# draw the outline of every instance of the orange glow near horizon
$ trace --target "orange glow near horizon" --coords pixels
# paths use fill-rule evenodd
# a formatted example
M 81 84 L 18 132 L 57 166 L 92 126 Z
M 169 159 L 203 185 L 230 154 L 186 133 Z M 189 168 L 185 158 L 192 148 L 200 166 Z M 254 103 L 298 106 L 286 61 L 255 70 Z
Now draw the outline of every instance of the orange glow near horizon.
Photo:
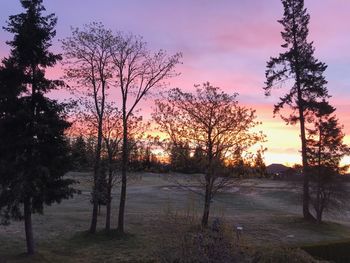
M 300 154 L 301 144 L 298 130 L 298 126 L 289 126 L 285 125 L 282 121 L 278 122 L 278 118 L 276 122 L 264 123 L 255 129 L 263 131 L 267 138 L 266 142 L 258 144 L 250 150 L 253 152 L 261 146 L 268 148 L 264 155 L 265 164 L 269 165 L 275 163 L 279 163 L 290 167 L 296 164 L 301 164 L 301 152 Z M 153 130 L 146 133 L 152 136 L 158 136 L 162 139 L 166 139 L 166 135 L 157 131 Z M 350 164 L 350 157 L 345 157 L 341 163 L 343 165 Z M 350 141 L 350 136 L 345 137 L 345 141 L 348 145 Z M 155 154 L 163 155 L 162 151 L 155 151 Z

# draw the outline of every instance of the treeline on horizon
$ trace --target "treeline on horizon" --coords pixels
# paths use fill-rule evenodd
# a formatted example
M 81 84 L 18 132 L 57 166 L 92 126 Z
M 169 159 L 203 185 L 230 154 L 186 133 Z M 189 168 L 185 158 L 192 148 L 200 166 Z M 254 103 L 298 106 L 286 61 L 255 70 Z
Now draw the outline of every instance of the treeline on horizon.
M 203 229 L 208 227 L 211 202 L 217 192 L 231 186 L 246 173 L 262 176 L 266 173 L 262 148 L 253 153 L 249 150 L 267 140 L 262 132 L 254 132 L 259 125 L 255 110 L 239 104 L 237 93 L 228 94 L 208 82 L 197 86 L 193 92 L 186 92 L 179 88 L 167 89 L 166 82 L 179 74 L 175 68 L 181 63 L 182 53 L 170 55 L 164 50 L 154 52 L 141 37 L 131 33 L 113 32 L 100 23 L 93 22 L 82 27 L 72 29 L 71 35 L 62 40 L 63 54 L 54 54 L 50 50 L 57 20 L 54 14 L 45 15 L 42 0 L 20 0 L 25 12 L 10 16 L 4 29 L 13 34 L 13 39 L 6 43 L 12 48 L 9 56 L 3 59 L 0 69 L 0 219 L 5 225 L 12 220 L 24 220 L 28 255 L 36 252 L 32 227 L 32 213 L 44 213 L 44 207 L 72 197 L 80 192 L 74 188 L 75 181 L 64 176 L 70 169 L 92 169 L 93 183 L 91 194 L 92 213 L 89 232 L 93 234 L 97 231 L 98 209 L 101 203 L 106 205 L 106 231 L 111 229 L 111 211 L 112 189 L 118 184 L 120 189 L 117 230 L 122 235 L 125 231 L 125 213 L 128 176 L 129 171 L 155 169 L 160 172 L 169 169 L 152 152 L 153 147 L 160 147 L 169 154 L 170 169 L 177 171 L 199 173 L 198 179 L 202 190 L 204 204 L 201 225 Z M 286 92 L 274 106 L 274 114 L 280 115 L 285 122 L 300 127 L 302 166 L 303 217 L 310 222 L 321 222 L 324 210 L 344 203 L 346 192 L 340 176 L 347 168 L 340 165 L 341 159 L 350 153 L 349 147 L 343 143 L 344 134 L 331 104 L 324 73 L 327 66 L 314 57 L 314 44 L 308 41 L 308 26 L 310 18 L 302 0 L 282 0 L 284 11 L 283 18 L 279 22 L 283 27 L 282 35 L 284 52 L 270 59 L 267 63 L 265 90 L 266 97 L 276 88 L 285 88 Z M 151 123 L 143 121 L 141 102 L 149 96 L 156 96 L 155 107 L 152 118 L 159 131 L 168 136 L 164 140 L 146 135 Z M 72 95 L 70 103 L 62 103 L 48 98 L 47 93 L 58 88 L 68 89 Z M 64 69 L 63 80 L 50 80 L 45 77 L 45 70 L 54 66 L 61 62 Z M 284 108 L 291 108 L 291 114 L 286 116 L 281 115 Z

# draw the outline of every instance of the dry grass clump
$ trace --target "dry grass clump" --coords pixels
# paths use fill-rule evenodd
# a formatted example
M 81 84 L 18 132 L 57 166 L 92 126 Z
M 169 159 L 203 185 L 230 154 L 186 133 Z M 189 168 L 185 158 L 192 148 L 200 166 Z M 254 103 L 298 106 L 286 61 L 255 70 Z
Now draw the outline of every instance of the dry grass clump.
M 159 237 L 157 250 L 155 252 L 155 257 L 160 263 L 228 263 L 232 262 L 253 263 L 314 263 L 321 262 L 316 260 L 304 251 L 300 249 L 282 248 L 276 247 L 262 248 L 256 247 L 251 244 L 247 244 L 245 240 L 239 240 L 233 228 L 222 219 L 215 218 L 208 228 L 204 229 L 198 226 L 199 219 L 190 213 L 172 213 L 168 210 L 166 215 L 160 220 L 158 226 L 160 235 Z

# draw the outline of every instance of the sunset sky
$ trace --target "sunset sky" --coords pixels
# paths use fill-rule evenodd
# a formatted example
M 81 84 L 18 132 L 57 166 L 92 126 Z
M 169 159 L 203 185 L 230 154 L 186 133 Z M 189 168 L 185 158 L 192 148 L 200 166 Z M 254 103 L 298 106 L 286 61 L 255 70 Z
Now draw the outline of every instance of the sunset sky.
M 80 27 L 84 24 L 95 21 L 101 22 L 108 28 L 142 35 L 152 50 L 165 49 L 170 53 L 183 52 L 183 64 L 177 68 L 181 75 L 170 81 L 169 87 L 178 87 L 188 90 L 193 89 L 193 85 L 208 81 L 229 93 L 238 92 L 240 103 L 256 109 L 259 120 L 263 122 L 261 128 L 267 136 L 266 146 L 268 150 L 265 157 L 267 163 L 277 163 L 292 164 L 300 161 L 299 147 L 300 147 L 298 127 L 286 126 L 279 117 L 273 118 L 273 104 L 278 101 L 278 96 L 284 90 L 275 92 L 275 96 L 265 98 L 262 87 L 264 87 L 266 62 L 270 56 L 276 56 L 281 50 L 282 41 L 280 35 L 281 27 L 276 21 L 282 17 L 283 12 L 281 0 L 180 0 L 173 1 L 163 0 L 48 0 L 43 2 L 49 13 L 54 12 L 58 18 L 57 33 L 53 50 L 61 53 L 59 40 L 70 35 L 70 27 Z M 334 97 L 330 100 L 337 109 L 337 115 L 344 126 L 346 134 L 350 133 L 350 0 L 305 0 L 311 19 L 309 40 L 313 41 L 316 48 L 316 57 L 328 65 L 326 75 L 330 94 Z M 0 23 L 4 27 L 8 16 L 22 11 L 19 1 L 13 0 L 1 0 Z M 1 29 L 0 34 L 0 58 L 7 56 L 9 49 L 4 42 L 12 37 Z M 52 77 L 59 77 L 61 73 L 59 66 L 49 72 Z M 144 114 L 150 115 L 152 102 L 143 105 Z M 61 91 L 52 95 L 63 100 L 68 94 Z M 346 142 L 350 144 L 350 136 L 346 136 Z

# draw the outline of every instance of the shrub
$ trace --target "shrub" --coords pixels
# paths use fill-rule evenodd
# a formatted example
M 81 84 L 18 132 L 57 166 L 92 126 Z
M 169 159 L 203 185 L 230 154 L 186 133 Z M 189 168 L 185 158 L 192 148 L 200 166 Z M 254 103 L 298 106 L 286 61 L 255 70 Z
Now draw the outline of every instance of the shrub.
M 176 233 L 177 238 L 171 241 L 171 245 L 164 244 L 158 254 L 159 262 L 170 263 L 190 263 L 194 262 L 201 263 L 218 262 L 216 263 L 237 262 L 249 262 L 244 259 L 244 253 L 242 253 L 240 248 L 235 242 L 232 231 L 231 232 L 226 229 L 224 224 L 215 219 L 211 227 L 207 229 L 193 228 L 187 228 L 185 231 Z

